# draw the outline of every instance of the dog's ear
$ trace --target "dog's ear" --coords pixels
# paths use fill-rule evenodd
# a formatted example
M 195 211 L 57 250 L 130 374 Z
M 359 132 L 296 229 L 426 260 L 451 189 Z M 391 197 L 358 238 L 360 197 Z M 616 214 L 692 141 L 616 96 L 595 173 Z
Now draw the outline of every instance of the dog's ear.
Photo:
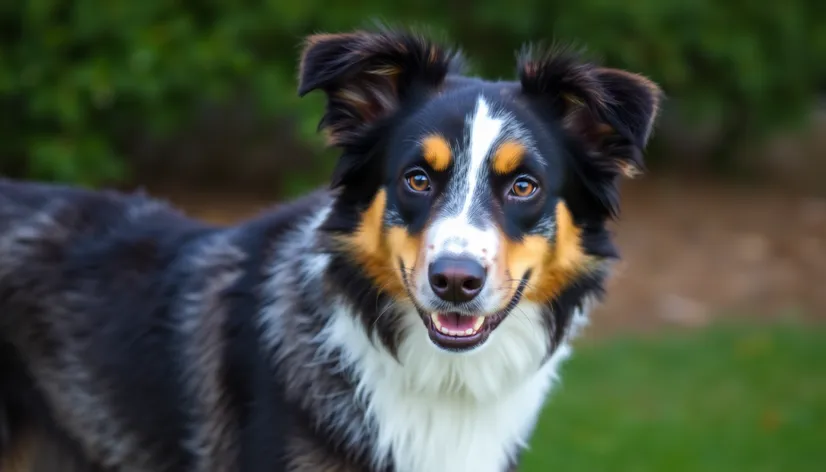
M 523 93 L 545 102 L 561 120 L 565 130 L 585 147 L 592 167 L 608 176 L 622 175 L 632 177 L 644 171 L 643 153 L 658 115 L 662 94 L 658 85 L 643 76 L 618 69 L 602 68 L 581 59 L 580 55 L 571 50 L 562 49 L 538 51 L 532 48 L 525 48 L 520 56 L 519 73 Z
M 390 114 L 413 92 L 438 88 L 455 63 L 457 56 L 421 36 L 410 32 L 384 29 L 376 32 L 357 32 L 342 34 L 319 34 L 307 37 L 301 59 L 299 75 L 299 97 L 318 89 L 323 90 L 327 98 L 327 110 L 318 128 L 327 130 L 332 145 L 345 146 L 365 127 Z

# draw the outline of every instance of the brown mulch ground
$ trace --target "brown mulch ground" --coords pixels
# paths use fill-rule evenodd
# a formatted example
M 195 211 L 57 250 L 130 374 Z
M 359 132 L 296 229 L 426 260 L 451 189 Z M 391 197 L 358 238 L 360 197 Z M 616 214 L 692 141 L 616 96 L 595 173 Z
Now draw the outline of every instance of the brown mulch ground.
M 594 328 L 597 332 L 627 329 L 652 329 L 666 325 L 687 326 L 703 326 L 716 317 L 743 316 L 766 318 L 791 317 L 814 321 L 826 318 L 826 198 L 798 196 L 765 189 L 746 189 L 702 183 L 650 181 L 626 189 L 622 219 L 617 229 L 617 239 L 624 257 L 612 282 L 606 303 L 595 316 Z
M 793 195 L 788 192 L 756 188 L 746 189 L 700 182 L 649 179 L 625 187 L 622 219 L 615 228 L 623 258 L 611 282 L 607 299 L 594 315 L 589 335 L 596 336 L 623 331 L 646 331 L 670 327 L 700 327 L 719 317 L 751 317 L 760 319 L 794 317 L 809 321 L 826 320 L 826 198 Z M 195 216 L 218 222 L 230 222 L 250 216 L 269 204 L 265 199 L 208 194 L 159 192 Z

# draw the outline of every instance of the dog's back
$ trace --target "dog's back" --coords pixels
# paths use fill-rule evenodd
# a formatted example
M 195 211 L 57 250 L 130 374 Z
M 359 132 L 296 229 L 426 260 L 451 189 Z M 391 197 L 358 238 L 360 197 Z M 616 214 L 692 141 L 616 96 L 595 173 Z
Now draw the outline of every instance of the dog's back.
M 144 196 L 97 192 L 54 186 L 4 181 L 0 183 L 0 385 L 0 454 L 5 462 L 1 470 L 59 470 L 73 470 L 94 470 L 71 457 L 81 450 L 103 464 L 116 463 L 126 455 L 175 443 L 163 438 L 180 435 L 183 413 L 173 399 L 182 395 L 176 371 L 171 311 L 177 289 L 173 273 L 186 270 L 181 258 L 188 243 L 213 231 Z M 185 460 L 178 450 L 159 451 L 172 462 Z M 84 437 L 85 444 L 73 444 L 72 437 Z

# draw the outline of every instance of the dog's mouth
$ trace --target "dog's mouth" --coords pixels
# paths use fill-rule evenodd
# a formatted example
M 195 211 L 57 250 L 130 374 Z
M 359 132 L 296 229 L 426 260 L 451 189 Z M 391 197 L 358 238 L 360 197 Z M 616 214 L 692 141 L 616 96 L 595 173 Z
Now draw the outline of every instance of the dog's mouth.
M 525 273 L 511 299 L 503 309 L 493 314 L 487 315 L 471 315 L 454 312 L 428 312 L 424 310 L 415 302 L 415 298 L 411 294 L 403 261 L 400 260 L 400 264 L 403 282 L 409 296 L 420 315 L 427 329 L 431 341 L 440 348 L 450 351 L 459 352 L 468 351 L 480 346 L 486 342 L 492 333 L 502 322 L 520 301 L 531 275 L 531 269 Z
M 430 313 L 429 319 L 424 319 L 430 339 L 438 346 L 446 350 L 461 351 L 471 349 L 482 345 L 503 320 L 508 312 L 500 312 L 491 316 L 484 316 L 464 315 L 456 312 L 442 313 Z

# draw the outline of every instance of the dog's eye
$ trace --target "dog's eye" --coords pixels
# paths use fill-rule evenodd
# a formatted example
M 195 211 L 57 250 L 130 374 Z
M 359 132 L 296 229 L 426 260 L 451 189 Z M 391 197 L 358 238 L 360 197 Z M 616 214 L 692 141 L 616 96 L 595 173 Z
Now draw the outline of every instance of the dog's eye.
M 406 174 L 405 179 L 409 188 L 413 191 L 419 193 L 423 193 L 429 191 L 431 187 L 429 178 L 425 172 L 417 169 Z
M 509 196 L 518 199 L 526 199 L 531 197 L 538 191 L 538 184 L 532 178 L 525 176 L 521 176 L 514 181 L 509 191 Z

